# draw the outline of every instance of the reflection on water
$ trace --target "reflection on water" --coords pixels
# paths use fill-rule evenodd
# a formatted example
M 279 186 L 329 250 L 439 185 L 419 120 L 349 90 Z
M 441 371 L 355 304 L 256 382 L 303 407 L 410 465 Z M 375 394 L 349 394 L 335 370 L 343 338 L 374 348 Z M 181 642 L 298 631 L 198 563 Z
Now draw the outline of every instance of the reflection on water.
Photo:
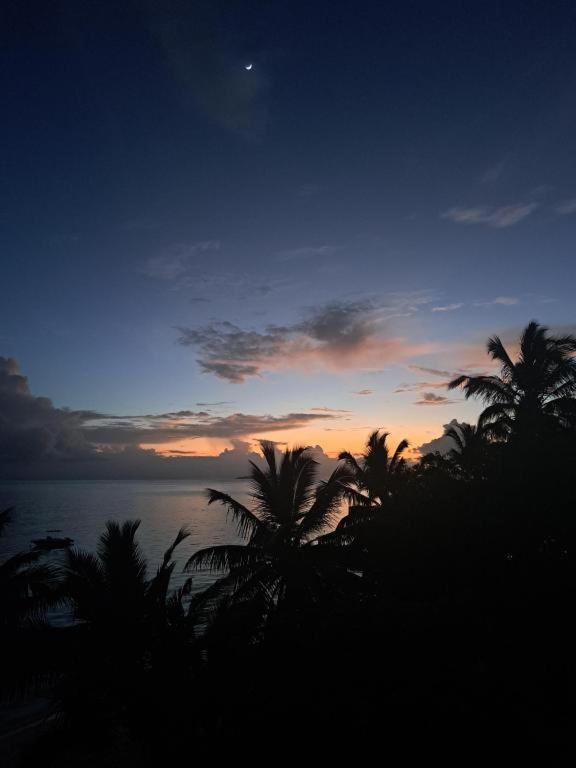
M 182 481 L 133 481 L 114 482 L 100 481 L 78 482 L 20 482 L 0 483 L 0 510 L 10 506 L 14 507 L 14 522 L 8 527 L 5 538 L 0 539 L 0 558 L 30 548 L 31 539 L 47 536 L 68 536 L 75 540 L 73 545 L 94 552 L 107 520 L 140 519 L 139 540 L 152 570 L 158 565 L 166 548 L 170 545 L 181 526 L 186 526 L 191 534 L 176 551 L 175 558 L 177 562 L 172 583 L 174 587 L 180 586 L 187 576 L 181 572 L 183 565 L 193 552 L 203 547 L 239 541 L 232 521 L 227 521 L 225 510 L 217 504 L 208 507 L 204 494 L 204 484 Z M 213 484 L 244 503 L 247 499 L 245 484 L 239 481 L 225 483 L 217 481 Z M 194 574 L 193 591 L 204 589 L 214 580 L 214 575 L 203 570 Z M 62 561 L 62 553 L 55 551 L 45 555 L 47 561 Z M 66 614 L 60 612 L 52 618 L 56 624 L 66 621 Z

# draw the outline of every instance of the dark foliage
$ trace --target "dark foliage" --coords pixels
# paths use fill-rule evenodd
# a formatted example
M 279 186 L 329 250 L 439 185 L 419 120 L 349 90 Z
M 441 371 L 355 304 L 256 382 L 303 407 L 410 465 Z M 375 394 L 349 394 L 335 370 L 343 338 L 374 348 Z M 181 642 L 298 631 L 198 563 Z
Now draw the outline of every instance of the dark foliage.
M 216 574 L 214 585 L 188 602 L 189 583 L 175 594 L 169 591 L 173 550 L 187 535 L 181 531 L 152 579 L 136 542 L 137 523 L 108 524 L 96 556 L 71 550 L 61 585 L 80 622 L 57 641 L 68 657 L 60 670 L 60 708 L 67 716 L 68 740 L 86 736 L 98 756 L 94 733 L 105 733 L 118 765 L 142 764 L 181 752 L 218 757 L 233 749 L 237 755 L 285 755 L 291 744 L 301 751 L 312 738 L 326 757 L 344 743 L 365 751 L 449 747 L 469 750 L 472 745 L 569 743 L 574 715 L 571 692 L 576 682 L 574 621 L 576 526 L 576 454 L 574 337 L 550 337 L 545 329 L 532 322 L 521 335 L 519 360 L 514 364 L 498 338 L 490 339 L 487 351 L 503 365 L 500 377 L 462 377 L 451 384 L 488 403 L 477 425 L 462 424 L 447 431 L 454 448 L 446 455 L 428 455 L 410 467 L 404 460 L 405 440 L 391 453 L 384 433 L 373 432 L 361 457 L 341 453 L 342 463 L 325 483 L 317 483 L 315 462 L 303 447 L 279 454 L 272 443 L 262 443 L 264 467 L 252 462 L 249 478 L 253 502 L 247 507 L 219 490 L 208 490 L 208 503 L 225 505 L 246 543 L 213 547 L 194 553 L 186 569 L 211 568 Z M 34 581 L 35 560 L 14 562 L 7 592 L 10 625 L 20 627 L 37 614 L 49 581 Z M 62 764 L 63 741 L 52 733 L 43 757 L 45 765 Z

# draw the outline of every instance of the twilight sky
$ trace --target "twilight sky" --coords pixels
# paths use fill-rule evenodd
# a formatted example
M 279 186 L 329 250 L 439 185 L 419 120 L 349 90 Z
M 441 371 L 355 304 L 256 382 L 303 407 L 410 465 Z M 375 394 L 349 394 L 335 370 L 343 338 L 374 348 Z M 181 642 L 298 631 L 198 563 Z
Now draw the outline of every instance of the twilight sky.
M 193 456 L 245 455 L 257 438 L 321 446 L 327 454 L 360 449 L 370 428 L 388 428 L 394 442 L 407 436 L 415 448 L 439 436 L 450 419 L 474 421 L 479 408 L 443 386 L 456 371 L 489 371 L 483 344 L 495 332 L 510 342 L 532 317 L 556 329 L 574 324 L 576 201 L 576 6 L 572 0 L 467 0 L 372 2 L 190 2 L 165 0 L 33 3 L 5 3 L 0 12 L 0 86 L 2 94 L 0 200 L 1 303 L 0 313 L 0 455 L 5 467 L 36 467 L 39 476 L 91 474 L 91 462 L 131 463 L 127 474 L 150 473 L 167 464 L 151 451 L 167 455 L 183 474 L 207 463 Z

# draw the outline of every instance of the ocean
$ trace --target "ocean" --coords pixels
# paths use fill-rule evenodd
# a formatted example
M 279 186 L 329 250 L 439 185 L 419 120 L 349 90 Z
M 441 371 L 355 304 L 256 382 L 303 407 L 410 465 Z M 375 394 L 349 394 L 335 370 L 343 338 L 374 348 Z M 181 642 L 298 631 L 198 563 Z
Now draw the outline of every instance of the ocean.
M 176 550 L 175 558 L 177 562 L 172 581 L 172 587 L 179 587 L 189 575 L 182 572 L 184 564 L 195 551 L 211 545 L 240 542 L 232 520 L 227 520 L 226 511 L 219 505 L 208 506 L 204 493 L 207 483 L 180 481 L 40 481 L 36 482 L 0 482 L 0 510 L 14 506 L 13 520 L 0 541 L 0 558 L 31 548 L 31 540 L 49 535 L 73 538 L 75 547 L 94 552 L 107 520 L 141 519 L 138 537 L 152 575 L 181 526 L 186 526 L 191 534 Z M 246 485 L 243 481 L 223 482 L 217 480 L 213 485 L 245 503 L 247 499 Z M 193 573 L 193 593 L 202 590 L 214 581 L 215 575 L 207 571 Z M 71 619 L 64 609 L 50 615 L 51 622 L 57 625 L 66 623 Z M 63 552 L 54 551 L 44 556 L 47 562 L 63 562 Z

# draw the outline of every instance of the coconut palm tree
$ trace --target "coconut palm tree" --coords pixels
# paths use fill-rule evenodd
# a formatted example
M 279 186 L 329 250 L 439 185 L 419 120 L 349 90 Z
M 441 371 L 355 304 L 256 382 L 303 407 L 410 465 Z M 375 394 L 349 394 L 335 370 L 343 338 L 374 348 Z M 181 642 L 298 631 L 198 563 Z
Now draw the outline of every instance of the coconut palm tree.
M 54 606 L 60 601 L 58 571 L 54 566 L 38 562 L 43 552 L 39 551 L 30 551 L 15 554 L 0 563 L 0 625 L 13 630 L 31 625 L 43 620 L 48 609 Z M 12 509 L 7 509 L 0 513 L 0 537 L 4 533 L 6 526 L 12 521 Z
M 397 494 L 408 476 L 406 462 L 402 455 L 409 446 L 408 440 L 402 439 L 391 455 L 387 441 L 390 433 L 377 430 L 369 435 L 364 452 L 358 461 L 349 451 L 340 452 L 339 458 L 349 470 L 353 481 L 346 486 L 345 495 L 350 503 L 347 515 L 340 521 L 331 539 L 341 545 L 351 544 L 367 530 L 383 509 Z
M 53 679 L 55 653 L 49 638 L 50 629 L 46 619 L 48 610 L 57 606 L 62 602 L 59 569 L 54 565 L 40 562 L 43 552 L 38 550 L 17 553 L 0 562 L 0 634 L 3 652 L 0 657 L 0 698 L 9 697 L 32 688 L 37 690 Z M 12 509 L 0 512 L 0 537 L 4 534 L 6 527 L 12 520 Z
M 576 426 L 576 337 L 571 335 L 553 337 L 549 335 L 547 328 L 532 320 L 522 333 L 518 358 L 515 363 L 497 335 L 487 341 L 487 353 L 501 365 L 500 375 L 482 376 L 461 375 L 449 383 L 449 389 L 462 387 L 466 398 L 478 397 L 487 404 L 479 419 L 479 427 L 489 435 L 501 439 L 518 437 L 535 439 L 542 435 L 548 428 Z
M 306 447 L 287 450 L 278 458 L 274 442 L 260 441 L 265 464 L 264 468 L 251 461 L 250 481 L 252 504 L 250 509 L 225 493 L 214 489 L 207 489 L 208 504 L 219 503 L 225 507 L 236 523 L 239 535 L 246 539 L 246 544 L 214 546 L 197 551 L 187 563 L 186 570 L 208 569 L 227 572 L 202 594 L 197 603 L 213 616 L 222 606 L 232 609 L 243 604 L 257 605 L 259 618 L 264 619 L 276 609 L 288 606 L 304 607 L 317 602 L 321 594 L 327 590 L 338 590 L 339 584 L 350 576 L 334 557 L 331 546 L 317 546 L 324 532 L 337 521 L 346 484 L 352 479 L 348 469 L 340 464 L 326 481 L 317 483 L 317 464 Z
M 376 430 L 368 438 L 365 451 L 358 461 L 351 453 L 346 451 L 339 454 L 339 459 L 344 461 L 350 472 L 357 492 L 349 494 L 356 505 L 381 506 L 396 492 L 404 477 L 406 468 L 406 462 L 402 455 L 409 446 L 409 442 L 405 439 L 398 444 L 391 456 L 387 442 L 390 433 Z
M 114 521 L 108 521 L 104 532 L 100 537 L 97 556 L 81 550 L 72 549 L 67 552 L 66 574 L 64 590 L 73 607 L 75 618 L 99 628 L 110 628 L 116 632 L 129 626 L 142 625 L 150 621 L 162 622 L 179 613 L 180 607 L 190 590 L 191 582 L 187 581 L 181 589 L 170 595 L 169 590 L 170 581 L 174 567 L 173 554 L 177 546 L 190 535 L 185 529 L 181 529 L 164 556 L 163 561 L 153 578 L 147 579 L 147 564 L 135 537 L 141 521 L 125 521 L 122 525 Z
M 110 520 L 98 542 L 97 555 L 74 549 L 67 552 L 63 590 L 71 606 L 77 623 L 72 629 L 70 664 L 61 686 L 60 709 L 71 721 L 84 724 L 107 722 L 111 715 L 135 723 L 146 717 L 161 718 L 163 707 L 162 700 L 179 690 L 180 682 L 189 681 L 195 659 L 192 653 L 193 628 L 186 601 L 191 587 L 191 578 L 180 589 L 170 593 L 170 579 L 175 566 L 173 555 L 175 549 L 189 534 L 182 528 L 152 578 L 148 577 L 148 565 L 136 537 L 140 520 L 129 520 L 121 524 Z
M 469 478 L 482 478 L 485 474 L 487 458 L 490 445 L 485 431 L 476 425 L 472 425 L 465 423 L 451 423 L 445 431 L 445 436 L 452 439 L 456 447 L 448 452 L 448 459 L 459 474 Z

